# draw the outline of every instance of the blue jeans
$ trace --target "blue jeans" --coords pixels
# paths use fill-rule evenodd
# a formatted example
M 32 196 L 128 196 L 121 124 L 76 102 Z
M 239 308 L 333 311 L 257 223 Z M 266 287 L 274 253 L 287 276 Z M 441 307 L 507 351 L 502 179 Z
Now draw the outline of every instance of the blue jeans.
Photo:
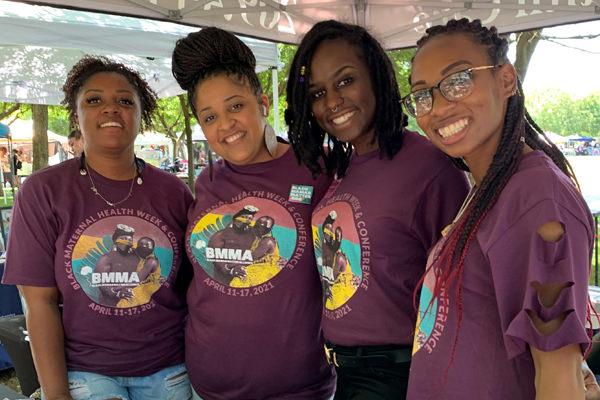
M 68 371 L 70 393 L 74 400 L 102 400 L 112 398 L 127 400 L 192 400 L 191 387 L 185 366 L 182 364 L 166 368 L 152 375 L 143 377 L 127 377 L 109 376 L 79 371 Z

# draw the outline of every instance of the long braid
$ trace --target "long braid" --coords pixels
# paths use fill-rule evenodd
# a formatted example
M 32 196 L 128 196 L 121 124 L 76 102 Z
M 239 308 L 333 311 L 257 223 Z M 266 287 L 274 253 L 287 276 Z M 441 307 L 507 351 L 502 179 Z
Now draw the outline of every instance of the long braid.
M 426 272 L 435 271 L 435 283 L 430 303 L 427 307 L 427 313 L 433 306 L 433 301 L 456 282 L 457 326 L 449 363 L 447 367 L 444 380 L 446 379 L 455 356 L 463 313 L 462 300 L 462 281 L 464 270 L 464 265 L 470 245 L 475 238 L 481 224 L 496 202 L 505 186 L 516 171 L 521 158 L 525 142 L 531 149 L 544 151 L 560 169 L 578 186 L 572 168 L 560 150 L 550 141 L 539 127 L 532 119 L 525 108 L 521 85 L 518 82 L 518 90 L 508 101 L 500 142 L 488 170 L 463 214 L 449 233 L 439 253 Z M 464 19 L 450 21 L 444 26 L 436 26 L 428 29 L 426 35 L 417 42 L 418 50 L 426 44 L 429 39 L 438 35 L 462 33 L 468 35 L 474 41 L 486 47 L 491 63 L 499 65 L 507 61 L 507 41 L 499 37 L 495 27 L 487 28 L 482 26 L 479 20 L 470 21 Z M 469 170 L 462 159 L 452 158 L 453 163 L 462 170 Z M 416 302 L 416 290 L 412 300 Z M 417 287 L 424 281 L 424 276 Z
M 403 130 L 407 123 L 407 119 L 401 107 L 400 95 L 392 64 L 382 47 L 364 28 L 331 20 L 317 23 L 305 36 L 299 46 L 292 62 L 286 90 L 287 108 L 285 112 L 285 119 L 289 129 L 288 136 L 299 162 L 305 164 L 315 176 L 320 174 L 324 168 L 329 177 L 335 174 L 340 177 L 344 175 L 349 164 L 353 147 L 326 133 L 318 124 L 311 112 L 311 101 L 309 94 L 310 66 L 313 54 L 321 43 L 326 40 L 342 39 L 355 46 L 359 55 L 365 62 L 370 70 L 376 105 L 374 121 L 375 129 L 373 140 L 378 142 L 381 157 L 393 158 L 402 146 Z

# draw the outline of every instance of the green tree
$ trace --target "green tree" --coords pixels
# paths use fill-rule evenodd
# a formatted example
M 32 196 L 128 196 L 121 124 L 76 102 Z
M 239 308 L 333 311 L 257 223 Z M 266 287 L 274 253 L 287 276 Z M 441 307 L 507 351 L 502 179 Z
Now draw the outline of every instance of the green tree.
M 184 112 L 182 112 L 182 104 L 178 98 L 178 96 L 159 99 L 157 103 L 157 108 L 154 114 L 153 121 L 155 131 L 163 134 L 169 138 L 172 142 L 174 151 L 172 155 L 173 161 L 177 155 L 177 152 L 181 139 L 184 138 L 185 118 Z M 186 97 L 187 99 L 187 95 L 182 95 Z
M 22 111 L 23 105 L 19 103 L 12 103 L 0 102 L 0 121 L 7 119 L 13 120 L 19 116 Z
M 591 94 L 585 97 L 579 97 L 565 92 L 559 89 L 551 89 L 543 91 L 538 90 L 531 93 L 526 96 L 526 105 L 528 110 L 538 125 L 545 131 L 551 131 L 564 136 L 575 134 L 600 137 L 600 93 Z
M 69 115 L 65 107 L 56 105 L 48 106 L 48 116 L 49 120 L 48 125 L 48 129 L 53 132 L 63 136 L 68 136 L 70 132 L 74 127 L 72 127 L 69 121 Z
M 289 72 L 290 67 L 298 46 L 286 44 L 278 44 L 278 48 L 280 55 L 280 60 L 282 67 L 278 71 L 278 94 L 279 98 L 277 106 L 279 111 L 279 122 L 280 132 L 284 137 L 287 136 L 287 129 L 284 118 L 284 113 L 286 106 L 285 92 L 288 80 Z M 268 96 L 272 110 L 275 105 L 273 103 L 273 95 L 272 70 L 268 70 L 258 74 L 264 93 Z M 268 118 L 269 123 L 273 124 L 274 113 L 272 111 Z

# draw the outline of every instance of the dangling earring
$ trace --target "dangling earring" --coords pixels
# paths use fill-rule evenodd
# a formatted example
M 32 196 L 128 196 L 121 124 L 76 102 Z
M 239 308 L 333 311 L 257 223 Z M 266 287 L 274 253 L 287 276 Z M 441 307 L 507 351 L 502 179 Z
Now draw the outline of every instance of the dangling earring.
M 209 175 L 209 179 L 212 183 L 213 179 L 213 167 L 212 156 L 212 152 L 211 148 L 207 145 L 206 147 L 208 155 L 208 161 Z
M 266 123 L 265 122 L 264 132 L 263 130 L 264 135 L 264 139 L 266 147 L 271 157 L 275 157 L 275 156 L 277 152 L 277 140 L 275 132 L 273 128 L 270 124 Z
M 275 132 L 273 128 L 270 124 L 266 123 L 263 131 L 265 144 L 268 151 L 271 157 L 275 157 L 277 150 L 277 140 Z M 263 116 L 267 118 L 267 109 L 265 105 L 262 105 Z

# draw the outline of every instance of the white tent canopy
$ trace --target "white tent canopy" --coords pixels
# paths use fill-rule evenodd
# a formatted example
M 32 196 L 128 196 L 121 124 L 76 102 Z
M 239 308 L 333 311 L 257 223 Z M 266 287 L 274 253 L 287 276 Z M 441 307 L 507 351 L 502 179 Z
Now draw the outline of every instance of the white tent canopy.
M 512 32 L 570 23 L 600 19 L 600 3 L 596 0 L 483 0 L 479 1 L 451 0 L 107 0 L 103 1 L 89 0 L 40 0 L 29 3 L 96 11 L 120 15 L 126 15 L 198 26 L 218 26 L 236 33 L 281 42 L 298 43 L 303 35 L 317 20 L 334 19 L 362 25 L 370 29 L 387 48 L 412 47 L 428 26 L 444 23 L 449 19 L 462 17 L 479 18 L 486 24 L 497 26 L 500 32 Z
M 31 142 L 33 139 L 33 120 L 25 120 L 17 119 L 9 125 L 10 128 L 12 141 L 17 144 L 21 142 Z M 58 134 L 52 131 L 48 130 L 47 132 L 48 142 L 58 142 L 64 144 L 68 142 L 67 137 Z
M 40 104 L 59 104 L 64 96 L 61 90 L 69 70 L 84 54 L 105 55 L 139 70 L 161 98 L 183 93 L 171 75 L 171 53 L 177 40 L 199 28 L 158 21 L 46 7 L 39 7 L 18 2 L 0 1 L 0 25 L 2 33 L 0 37 L 0 101 Z M 258 71 L 278 66 L 279 58 L 276 44 L 255 39 L 241 38 L 253 51 L 257 59 Z

